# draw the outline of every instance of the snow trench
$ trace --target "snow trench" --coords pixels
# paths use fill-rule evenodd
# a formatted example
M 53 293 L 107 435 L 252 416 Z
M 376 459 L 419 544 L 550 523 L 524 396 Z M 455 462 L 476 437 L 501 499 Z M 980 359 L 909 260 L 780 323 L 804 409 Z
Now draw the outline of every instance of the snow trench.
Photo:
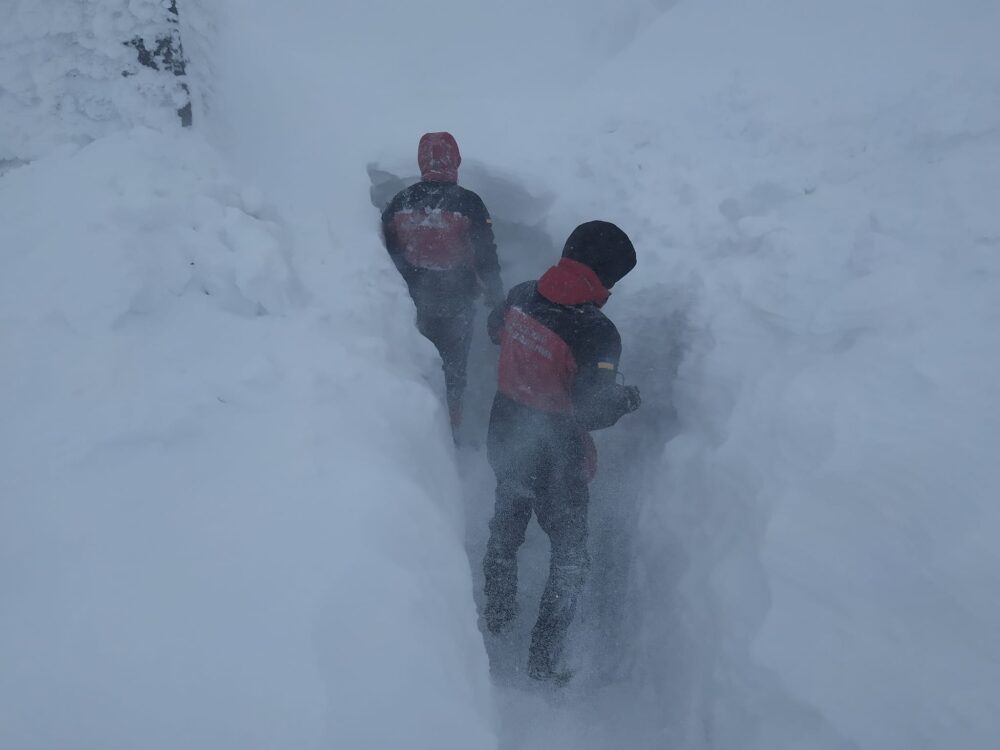
M 725 602 L 714 600 L 710 581 L 721 565 L 746 565 L 758 576 L 746 607 L 759 614 L 767 605 L 759 558 L 759 529 L 740 508 L 699 509 L 688 493 L 705 489 L 695 487 L 668 494 L 667 444 L 683 436 L 674 393 L 685 356 L 711 345 L 709 333 L 695 329 L 690 318 L 698 290 L 682 282 L 651 283 L 630 292 L 628 278 L 619 285 L 606 311 L 623 331 L 622 371 L 627 381 L 641 386 L 644 406 L 612 428 L 596 433 L 600 469 L 591 489 L 590 530 L 591 576 L 567 645 L 567 663 L 578 672 L 572 685 L 557 692 L 533 684 L 524 673 L 531 630 L 548 571 L 548 540 L 533 519 L 520 555 L 519 616 L 512 633 L 499 640 L 480 627 L 490 662 L 500 720 L 500 748 L 605 748 L 616 743 L 653 748 L 667 742 L 689 747 L 738 747 L 744 722 L 725 727 L 718 704 L 739 701 L 717 688 L 717 670 L 729 668 L 743 677 L 754 672 L 745 651 L 734 654 L 726 624 L 718 621 Z M 462 184 L 480 193 L 492 213 L 505 286 L 537 277 L 560 256 L 561 242 L 550 235 L 545 186 L 529 186 L 497 169 L 476 162 L 463 168 Z M 496 379 L 496 348 L 487 340 L 482 309 L 474 334 L 458 462 L 466 508 L 466 543 L 478 609 L 483 606 L 481 566 L 493 507 L 494 478 L 483 447 Z M 769 695 L 801 728 L 786 731 L 822 745 L 821 721 L 761 676 L 753 689 Z M 372 203 L 381 209 L 396 191 L 416 180 L 371 163 Z M 759 620 L 742 621 L 744 644 Z M 720 520 L 729 534 L 720 540 Z M 731 562 L 734 545 L 741 562 Z

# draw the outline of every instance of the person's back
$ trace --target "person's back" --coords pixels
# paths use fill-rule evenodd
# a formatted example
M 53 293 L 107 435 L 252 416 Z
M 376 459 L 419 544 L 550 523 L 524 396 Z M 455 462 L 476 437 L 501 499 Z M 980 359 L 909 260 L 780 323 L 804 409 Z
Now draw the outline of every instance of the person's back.
M 417 156 L 423 179 L 397 194 L 382 213 L 382 226 L 387 250 L 406 283 L 416 307 L 418 329 L 436 345 L 442 358 L 452 425 L 456 428 L 460 418 L 475 299 L 483 292 L 488 305 L 493 306 L 502 299 L 503 292 L 490 215 L 479 196 L 457 184 L 457 174 L 461 159 L 455 139 L 449 133 L 428 133 L 421 138 Z
M 512 289 L 504 305 L 495 310 L 490 319 L 490 336 L 501 346 L 496 394 L 489 427 L 488 456 L 497 478 L 496 509 L 484 565 L 487 605 L 484 615 L 490 631 L 498 632 L 514 617 L 516 592 L 516 553 L 533 510 L 551 542 L 552 556 L 549 581 L 543 597 L 529 655 L 529 674 L 541 680 L 556 676 L 555 665 L 589 567 L 586 545 L 588 492 L 587 484 L 596 469 L 596 453 L 588 431 L 608 427 L 639 405 L 638 390 L 615 382 L 622 344 L 617 329 L 600 309 L 610 296 L 610 288 L 635 265 L 635 251 L 624 232 L 607 222 L 590 222 L 575 229 L 566 243 L 562 259 L 536 282 L 527 282 Z

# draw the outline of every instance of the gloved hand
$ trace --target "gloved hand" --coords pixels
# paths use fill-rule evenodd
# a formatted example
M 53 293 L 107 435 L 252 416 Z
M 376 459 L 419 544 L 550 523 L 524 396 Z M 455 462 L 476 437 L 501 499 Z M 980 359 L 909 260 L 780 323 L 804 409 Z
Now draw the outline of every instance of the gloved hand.
M 505 302 L 505 296 L 502 289 L 498 287 L 494 288 L 484 288 L 484 296 L 483 300 L 486 307 L 492 310 Z
M 476 281 L 478 288 L 482 294 L 482 298 L 486 307 L 492 310 L 505 301 L 505 296 L 502 283 L 499 277 L 484 279 L 477 275 Z
M 638 409 L 641 404 L 641 399 L 638 387 L 630 385 L 622 387 L 625 395 L 626 401 L 627 413 L 631 413 Z
M 502 299 L 499 304 L 494 307 L 488 317 L 487 328 L 489 337 L 493 344 L 498 345 L 501 343 L 501 337 L 505 314 L 505 306 Z

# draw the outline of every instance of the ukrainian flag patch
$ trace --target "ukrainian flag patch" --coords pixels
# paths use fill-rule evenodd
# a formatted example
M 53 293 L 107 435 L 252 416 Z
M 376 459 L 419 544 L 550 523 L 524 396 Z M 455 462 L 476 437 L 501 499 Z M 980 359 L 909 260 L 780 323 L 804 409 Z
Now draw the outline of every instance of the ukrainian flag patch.
M 597 368 L 605 370 L 615 370 L 615 364 L 611 362 L 601 361 L 597 362 Z

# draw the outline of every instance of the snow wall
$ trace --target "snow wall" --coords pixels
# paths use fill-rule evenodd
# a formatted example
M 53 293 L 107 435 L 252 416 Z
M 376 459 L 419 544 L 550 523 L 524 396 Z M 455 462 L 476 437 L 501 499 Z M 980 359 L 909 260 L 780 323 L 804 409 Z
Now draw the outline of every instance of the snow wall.
M 485 655 L 475 621 L 460 495 L 444 411 L 434 391 L 440 374 L 430 345 L 412 334 L 412 308 L 364 214 L 346 221 L 309 203 L 302 221 L 290 196 L 240 181 L 207 139 L 208 121 L 182 131 L 172 103 L 121 93 L 115 54 L 101 60 L 108 70 L 74 93 L 72 109 L 51 105 L 81 78 L 39 74 L 37 58 L 68 71 L 91 59 L 86 46 L 119 52 L 121 32 L 146 7 L 137 2 L 51 3 L 43 12 L 33 0 L 4 6 L 4 34 L 23 38 L 4 48 L 3 73 L 22 87 L 2 92 L 26 103 L 5 125 L 4 144 L 21 163 L 0 177 L 3 464 L 0 482 L 0 746 L 7 748 L 441 747 L 442 737 L 468 748 L 496 747 Z M 192 6 L 192 19 L 179 12 L 200 36 L 192 58 L 212 66 L 218 8 Z M 351 178 L 362 196 L 367 189 L 363 169 Z

